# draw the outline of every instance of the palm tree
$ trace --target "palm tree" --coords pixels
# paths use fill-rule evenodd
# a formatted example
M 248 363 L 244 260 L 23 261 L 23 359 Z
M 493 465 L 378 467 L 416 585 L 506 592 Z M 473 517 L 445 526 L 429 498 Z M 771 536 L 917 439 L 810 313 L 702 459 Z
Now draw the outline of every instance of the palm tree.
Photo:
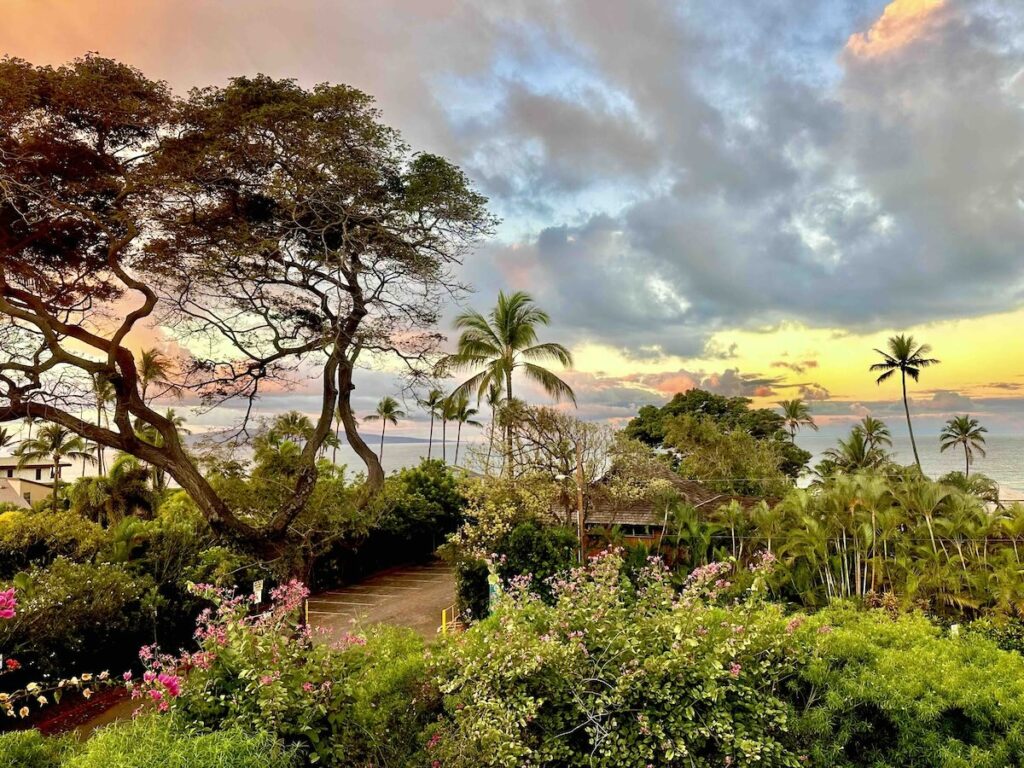
M 889 378 L 898 370 L 901 375 L 902 393 L 908 428 L 917 470 L 921 470 L 921 465 L 912 428 L 906 384 L 906 379 L 908 375 L 917 383 L 921 369 L 939 363 L 937 359 L 925 357 L 932 351 L 928 344 L 917 345 L 913 337 L 900 334 L 889 338 L 887 343 L 888 351 L 874 350 L 883 357 L 882 362 L 874 364 L 869 368 L 873 372 L 883 372 L 876 378 L 876 383 L 880 384 Z
M 420 401 L 420 405 L 430 414 L 430 428 L 428 444 L 428 460 L 430 460 L 432 455 L 432 446 L 433 432 L 435 419 L 439 412 L 445 397 L 444 393 L 439 389 L 434 389 L 430 390 L 425 398 Z
M 818 472 L 824 479 L 825 473 L 832 474 L 838 472 L 855 472 L 859 470 L 874 469 L 884 464 L 887 456 L 880 449 L 869 444 L 863 432 L 855 427 L 846 440 L 839 439 L 837 448 L 828 449 L 824 453 L 825 460 L 818 465 Z
M 95 375 L 93 379 L 93 393 L 96 406 L 96 423 L 98 427 L 109 426 L 109 418 L 107 414 L 107 405 L 113 402 L 115 398 L 114 388 L 109 379 L 101 375 Z M 97 442 L 94 448 L 98 465 L 97 470 L 100 475 L 106 474 L 105 461 L 105 449 L 103 445 Z
M 28 430 L 27 438 L 31 440 L 34 425 L 40 420 L 37 416 L 28 415 L 23 420 Z
M 796 433 L 801 427 L 805 426 L 809 427 L 815 431 L 818 431 L 818 427 L 811 416 L 809 406 L 800 398 L 781 401 L 777 404 L 782 408 L 783 416 L 785 422 L 789 428 L 791 436 L 791 441 L 795 443 L 795 437 Z
M 54 479 L 53 507 L 56 512 L 58 505 L 58 498 L 61 480 L 62 462 L 63 458 L 77 458 L 87 462 L 95 461 L 86 441 L 69 430 L 57 424 L 48 423 L 39 429 L 35 437 L 24 441 L 16 449 L 15 454 L 19 459 L 19 468 L 32 461 L 48 458 L 52 460 L 53 467 L 52 471 Z
M 486 316 L 475 310 L 464 311 L 456 318 L 455 327 L 461 331 L 457 344 L 457 351 L 442 362 L 445 369 L 454 371 L 477 370 L 474 374 L 456 389 L 456 393 L 476 391 L 478 403 L 493 384 L 502 387 L 506 403 L 513 401 L 513 374 L 518 368 L 531 380 L 539 384 L 547 394 L 558 400 L 564 398 L 576 403 L 575 394 L 569 385 L 540 363 L 552 361 L 567 367 L 572 366 L 572 355 L 566 347 L 555 342 L 537 343 L 537 327 L 550 324 L 550 316 L 535 305 L 530 295 L 520 290 L 509 295 L 502 291 L 493 310 Z M 506 471 L 510 472 L 512 459 L 511 430 L 505 429 Z
M 974 452 L 978 452 L 982 457 L 986 456 L 984 435 L 988 430 L 979 424 L 977 419 L 971 418 L 967 415 L 953 417 L 947 421 L 940 435 L 940 451 L 944 452 L 951 447 L 962 446 L 965 454 L 965 477 L 969 476 L 970 467 L 974 458 Z
M 312 422 L 308 416 L 296 410 L 292 410 L 277 416 L 274 420 L 270 430 L 278 438 L 290 440 L 297 443 L 304 443 L 309 441 L 313 436 L 315 429 Z
M 458 424 L 454 459 L 453 464 L 458 467 L 458 459 L 461 436 L 461 429 L 464 424 L 477 427 L 482 427 L 481 423 L 473 418 L 479 413 L 478 409 L 469 407 L 469 397 L 467 393 L 463 392 L 457 397 L 452 399 L 450 413 L 452 420 Z
M 879 449 L 892 446 L 891 434 L 884 422 L 867 414 L 854 428 L 854 430 L 860 432 L 868 446 L 873 449 Z
M 157 496 L 150 484 L 152 474 L 150 468 L 134 457 L 123 453 L 114 460 L 108 475 L 94 478 L 82 478 L 71 487 L 68 494 L 73 510 L 105 526 L 114 525 L 130 514 L 145 518 L 151 517 L 157 505 Z
M 12 445 L 15 441 L 14 435 L 6 428 L 0 428 L 0 449 Z
M 389 422 L 394 425 L 398 425 L 398 420 L 405 417 L 406 413 L 399 408 L 399 403 L 392 396 L 385 396 L 378 403 L 375 413 L 365 417 L 364 421 L 375 421 L 380 420 L 382 424 L 379 458 L 382 462 L 386 426 Z
M 169 384 L 169 379 L 171 368 L 171 362 L 165 355 L 155 348 L 142 350 L 138 365 L 138 373 L 142 400 L 148 403 L 147 394 L 150 386 L 154 384 Z

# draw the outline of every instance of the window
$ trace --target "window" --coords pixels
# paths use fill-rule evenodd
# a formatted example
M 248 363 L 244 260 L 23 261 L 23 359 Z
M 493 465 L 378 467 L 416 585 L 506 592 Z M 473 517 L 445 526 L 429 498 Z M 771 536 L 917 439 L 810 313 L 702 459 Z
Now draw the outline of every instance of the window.
M 42 478 L 42 468 L 37 467 L 35 471 L 35 479 L 39 482 Z
M 31 498 L 31 492 L 26 491 L 23 495 L 25 501 L 29 503 L 31 503 L 32 499 Z

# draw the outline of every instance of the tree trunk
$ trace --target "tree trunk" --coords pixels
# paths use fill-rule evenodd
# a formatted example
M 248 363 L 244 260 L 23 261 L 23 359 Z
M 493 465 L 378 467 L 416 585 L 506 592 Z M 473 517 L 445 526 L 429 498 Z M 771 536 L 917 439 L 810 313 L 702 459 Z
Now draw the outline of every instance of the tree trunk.
M 382 430 L 381 434 L 380 447 L 378 456 L 382 464 L 384 442 L 384 438 L 386 427 L 387 419 L 382 417 Z
M 909 434 L 916 465 L 921 472 L 921 465 L 913 432 L 906 387 L 906 376 L 905 372 L 901 370 L 901 375 L 903 398 Z
M 427 459 L 430 460 L 432 456 L 432 443 L 433 433 L 435 414 L 433 410 L 431 410 L 430 419 L 430 427 L 428 443 L 428 455 Z
M 447 419 L 442 415 L 442 462 L 446 464 L 446 429 Z
M 457 467 L 458 465 L 458 458 L 461 436 L 461 430 L 462 422 L 458 421 L 457 436 L 453 465 Z
M 505 426 L 505 463 L 502 474 L 512 478 L 513 472 L 513 456 L 512 433 L 511 424 L 507 423 Z M 506 403 L 511 407 L 513 397 L 511 368 L 506 369 Z
M 970 461 L 970 457 L 967 444 L 965 441 L 964 445 L 965 459 L 965 478 L 969 477 Z
M 348 360 L 338 367 L 338 405 L 347 440 L 353 449 L 366 466 L 367 470 L 366 490 L 371 496 L 382 487 L 384 482 L 384 473 L 378 457 L 360 436 L 351 407 L 351 392 L 355 389 L 352 383 L 353 365 Z

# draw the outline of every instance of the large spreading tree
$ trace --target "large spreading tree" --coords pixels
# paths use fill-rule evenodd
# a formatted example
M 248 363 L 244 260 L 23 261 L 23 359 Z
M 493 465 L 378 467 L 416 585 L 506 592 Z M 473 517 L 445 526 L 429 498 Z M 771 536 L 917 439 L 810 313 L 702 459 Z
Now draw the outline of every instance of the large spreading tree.
M 436 155 L 412 152 L 395 131 L 383 125 L 370 97 L 347 86 L 321 85 L 308 90 L 287 79 L 235 78 L 227 86 L 198 89 L 182 100 L 132 67 L 90 55 L 61 68 L 37 67 L 17 59 L 0 59 L 0 423 L 37 417 L 67 428 L 90 441 L 130 454 L 173 477 L 191 496 L 216 529 L 253 544 L 281 542 L 316 485 L 316 459 L 337 412 L 352 446 L 366 464 L 368 490 L 379 488 L 384 476 L 377 458 L 359 435 L 350 402 L 357 365 L 396 358 L 412 377 L 428 372 L 439 336 L 434 330 L 443 297 L 462 291 L 451 270 L 494 222 L 461 170 Z M 176 424 L 149 404 L 135 340 L 141 328 L 159 327 L 174 354 L 164 373 L 175 391 L 211 407 L 229 401 L 247 405 L 237 433 L 244 436 L 253 404 L 268 388 L 292 385 L 299 378 L 314 381 L 321 402 L 286 501 L 268 519 L 257 519 L 223 500 L 190 458 Z M 82 417 L 98 377 L 113 388 L 109 426 Z M 158 443 L 140 438 L 140 430 L 158 434 Z

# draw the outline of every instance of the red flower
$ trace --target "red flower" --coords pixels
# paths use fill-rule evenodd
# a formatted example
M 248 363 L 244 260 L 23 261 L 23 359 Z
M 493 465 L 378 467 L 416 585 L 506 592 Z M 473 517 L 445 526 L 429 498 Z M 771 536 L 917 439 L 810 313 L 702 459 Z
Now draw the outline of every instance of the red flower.
M 21 668 L 20 662 L 12 658 L 10 658 L 5 661 L 6 670 L 11 671 L 15 671 Z

